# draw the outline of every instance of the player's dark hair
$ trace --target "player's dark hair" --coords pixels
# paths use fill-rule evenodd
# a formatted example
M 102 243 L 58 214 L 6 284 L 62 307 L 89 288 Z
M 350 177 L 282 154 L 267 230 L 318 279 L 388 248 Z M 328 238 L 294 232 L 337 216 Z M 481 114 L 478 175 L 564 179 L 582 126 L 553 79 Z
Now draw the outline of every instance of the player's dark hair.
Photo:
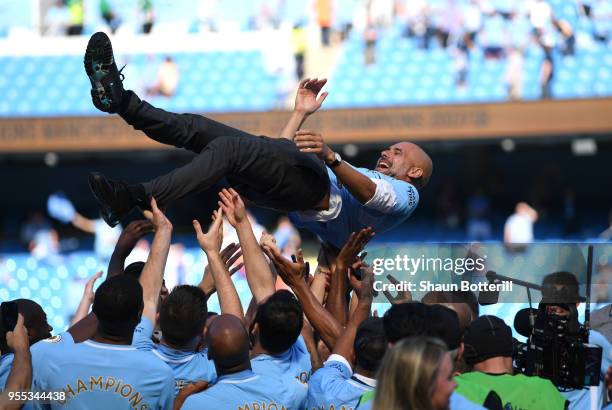
M 429 328 L 430 308 L 425 304 L 418 302 L 408 302 L 394 305 L 384 314 L 383 322 L 386 338 L 391 343 L 395 343 L 400 340 L 407 337 L 425 335 Z
M 136 278 L 137 279 L 139 279 L 142 273 L 142 271 L 145 265 L 145 262 L 139 261 L 129 264 L 124 270 L 124 274 L 132 276 Z
M 354 347 L 356 363 L 363 369 L 372 372 L 376 372 L 384 356 L 388 346 L 387 340 L 385 336 L 383 322 L 381 318 L 374 317 L 370 317 L 360 324 L 357 330 L 356 337 L 354 343 Z
M 100 286 L 95 294 L 92 310 L 99 322 L 99 327 L 105 335 L 120 337 L 131 337 L 135 328 L 139 322 L 143 308 L 143 293 L 141 285 L 136 278 L 128 275 L 118 275 L 106 279 Z
M 190 343 L 196 336 L 201 335 L 207 318 L 207 312 L 206 297 L 203 291 L 199 287 L 188 285 L 183 285 L 175 287 L 162 304 L 159 313 L 159 321 L 163 339 L 174 346 L 182 346 Z
M 301 305 L 292 293 L 286 290 L 279 290 L 269 297 L 264 303 L 259 306 L 256 314 L 255 321 L 259 326 L 259 337 L 262 347 L 267 351 L 273 354 L 281 353 L 287 350 L 295 343 L 301 332 L 303 324 L 303 311 Z

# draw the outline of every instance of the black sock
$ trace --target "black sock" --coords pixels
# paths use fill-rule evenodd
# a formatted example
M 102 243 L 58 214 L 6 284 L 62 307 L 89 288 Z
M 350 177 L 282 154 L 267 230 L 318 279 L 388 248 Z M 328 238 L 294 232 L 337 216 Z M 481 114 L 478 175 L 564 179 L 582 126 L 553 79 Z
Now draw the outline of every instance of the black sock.
M 146 193 L 144 186 L 141 184 L 135 184 L 133 185 L 129 185 L 128 187 L 133 203 L 138 207 L 142 209 L 150 210 L 150 199 Z

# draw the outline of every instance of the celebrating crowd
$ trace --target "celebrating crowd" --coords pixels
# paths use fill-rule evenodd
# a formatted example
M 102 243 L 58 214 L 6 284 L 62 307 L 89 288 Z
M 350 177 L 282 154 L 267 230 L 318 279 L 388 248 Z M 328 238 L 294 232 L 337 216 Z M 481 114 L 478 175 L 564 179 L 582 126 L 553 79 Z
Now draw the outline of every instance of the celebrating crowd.
M 591 330 L 588 341 L 603 348 L 599 385 L 581 389 L 560 389 L 549 380 L 515 372 L 515 345 L 510 327 L 499 317 L 480 314 L 476 296 L 469 291 L 429 292 L 419 303 L 406 291 L 395 296 L 385 293 L 393 305 L 380 317 L 373 312 L 374 272 L 362 251 L 377 232 L 385 232 L 410 216 L 419 202 L 418 190 L 426 185 L 432 173 L 432 161 L 419 146 L 404 141 L 383 151 L 375 169 L 354 168 L 327 146 L 319 133 L 298 130 L 306 118 L 322 105 L 324 80 L 305 80 L 300 84 L 294 113 L 279 138 L 257 137 L 198 115 L 168 113 L 140 100 L 133 92 L 124 90 L 107 35 L 95 33 L 85 53 L 85 69 L 91 81 L 94 105 L 102 111 L 119 114 L 126 122 L 159 142 L 184 148 L 198 154 L 190 163 L 148 182 L 130 185 L 92 173 L 89 183 L 105 222 L 114 227 L 135 207 L 141 208 L 146 219 L 132 222 L 124 228 L 111 255 L 105 279 L 94 293 L 92 277 L 69 329 L 54 336 L 43 308 L 33 301 L 21 298 L 3 306 L 0 324 L 0 408 L 103 409 L 378 409 L 588 409 L 602 408 L 607 400 L 606 384 L 612 387 L 611 346 L 604 336 Z M 198 220 L 192 220 L 195 236 L 208 261 L 198 285 L 181 285 L 166 289 L 164 274 L 174 227 L 163 211 L 166 204 L 208 187 L 225 177 L 231 185 L 218 193 L 218 206 L 206 231 Z M 290 212 L 291 221 L 316 233 L 324 244 L 314 272 L 300 250 L 290 259 L 285 257 L 270 234 L 255 235 L 243 198 L 256 204 Z M 564 303 L 546 302 L 557 316 L 572 318 L 580 301 L 577 278 L 563 271 L 549 274 L 543 283 L 566 296 Z M 244 265 L 251 298 L 246 313 L 231 276 Z M 126 265 L 126 260 L 140 239 L 151 232 L 154 236 L 147 259 Z M 222 248 L 224 223 L 235 229 L 238 241 Z M 210 312 L 206 302 L 216 293 L 221 311 Z
M 64 392 L 58 400 L 25 401 L 25 408 L 47 406 L 51 408 L 218 409 L 511 409 L 602 408 L 604 388 L 594 400 L 588 390 L 561 392 L 548 380 L 514 373 L 512 332 L 502 319 L 487 315 L 480 316 L 476 297 L 468 292 L 430 293 L 420 302 L 398 298 L 382 318 L 372 315 L 374 273 L 363 258 L 362 251 L 374 233 L 369 227 L 352 234 L 337 254 L 329 250 L 312 274 L 300 251 L 292 260 L 283 257 L 272 236 L 266 233 L 256 239 L 241 197 L 234 189 L 223 189 L 219 194 L 219 206 L 206 233 L 197 219 L 192 222 L 198 242 L 209 262 L 198 286 L 178 285 L 169 294 L 163 285 L 163 274 L 174 227 L 152 198 L 146 220 L 131 222 L 121 234 L 104 281 L 85 305 L 86 314 L 66 331 L 52 337 L 45 313 L 33 300 L 17 299 L 19 318 L 14 329 L 2 331 L 0 371 L 0 382 L 4 387 L 1 408 L 19 408 L 23 403 L 8 396 L 18 391 Z M 154 235 L 150 253 L 145 263 L 130 264 L 124 269 L 125 257 L 140 237 L 152 231 Z M 253 300 L 245 313 L 231 276 L 243 262 Z M 577 297 L 577 284 L 563 274 L 552 274 L 547 280 L 566 289 Z M 222 248 L 224 218 L 237 231 L 239 242 Z M 208 312 L 207 299 L 217 292 L 221 312 Z M 275 290 L 277 274 L 291 290 Z M 596 340 L 609 355 L 609 342 Z M 610 360 L 602 361 L 602 382 Z

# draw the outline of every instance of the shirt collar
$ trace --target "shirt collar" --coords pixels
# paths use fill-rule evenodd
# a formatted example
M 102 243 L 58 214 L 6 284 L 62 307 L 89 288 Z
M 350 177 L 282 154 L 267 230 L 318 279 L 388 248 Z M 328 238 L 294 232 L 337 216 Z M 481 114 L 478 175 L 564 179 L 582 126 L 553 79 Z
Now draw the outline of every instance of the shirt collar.
M 160 343 L 154 351 L 155 354 L 163 360 L 167 362 L 178 363 L 182 363 L 187 362 L 191 360 L 196 353 L 192 351 L 186 351 L 175 349 Z
M 251 369 L 247 369 L 242 371 L 230 374 L 220 375 L 217 380 L 217 383 L 221 382 L 226 383 L 230 383 L 242 381 L 247 381 L 250 379 L 258 377 Z
M 371 387 L 375 388 L 376 386 L 376 379 L 370 378 L 357 373 L 354 373 L 352 377 L 357 380 Z

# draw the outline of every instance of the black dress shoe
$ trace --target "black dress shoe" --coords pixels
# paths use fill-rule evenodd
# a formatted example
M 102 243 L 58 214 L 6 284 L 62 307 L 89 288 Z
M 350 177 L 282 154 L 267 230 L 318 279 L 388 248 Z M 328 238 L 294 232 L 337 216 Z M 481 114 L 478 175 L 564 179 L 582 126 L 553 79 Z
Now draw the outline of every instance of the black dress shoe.
M 123 74 L 117 69 L 110 40 L 106 34 L 102 32 L 96 32 L 89 40 L 84 58 L 84 67 L 92 85 L 91 94 L 94 106 L 103 112 L 112 113 L 118 113 L 121 109 L 122 99 L 125 91 L 122 84 Z
M 94 172 L 89 174 L 89 186 L 98 204 L 99 209 L 103 219 L 109 226 L 114 227 L 134 208 L 135 204 L 133 197 L 127 184 L 121 181 L 113 181 L 106 178 L 100 173 Z

